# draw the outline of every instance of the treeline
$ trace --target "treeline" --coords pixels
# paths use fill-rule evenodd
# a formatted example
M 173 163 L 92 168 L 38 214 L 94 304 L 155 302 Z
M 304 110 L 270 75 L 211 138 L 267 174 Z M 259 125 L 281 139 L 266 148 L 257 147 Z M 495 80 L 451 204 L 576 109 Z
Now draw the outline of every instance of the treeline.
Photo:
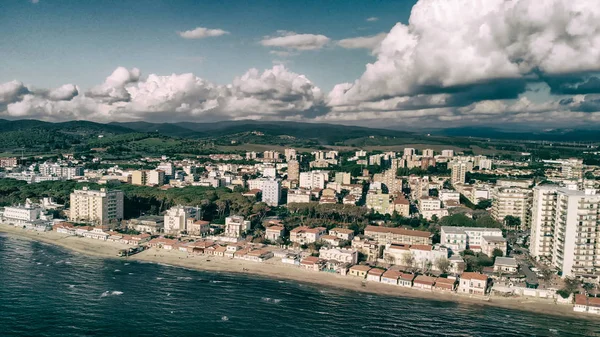
M 126 184 L 107 187 L 111 189 L 117 189 L 124 192 L 124 215 L 126 219 L 138 217 L 142 215 L 157 215 L 175 205 L 182 205 L 197 206 L 203 219 L 211 221 L 216 220 L 218 221 L 231 214 L 238 214 L 246 216 L 263 211 L 261 207 L 262 203 L 257 203 L 243 196 L 238 192 L 234 192 L 228 189 L 196 186 L 190 186 L 182 188 L 173 188 L 165 190 L 148 186 L 138 186 Z M 37 201 L 45 197 L 52 197 L 57 202 L 69 206 L 70 193 L 74 190 L 87 186 L 91 189 L 99 189 L 106 186 L 89 183 L 78 183 L 74 181 L 51 181 L 29 184 L 23 181 L 11 179 L 0 179 L 0 205 L 4 206 L 22 203 L 28 198 Z

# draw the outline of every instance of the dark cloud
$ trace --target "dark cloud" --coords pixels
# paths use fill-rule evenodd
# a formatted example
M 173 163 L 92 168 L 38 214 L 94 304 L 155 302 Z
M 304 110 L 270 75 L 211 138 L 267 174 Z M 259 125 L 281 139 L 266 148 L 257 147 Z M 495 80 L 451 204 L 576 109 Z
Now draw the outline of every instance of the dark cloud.
M 559 95 L 567 95 L 590 94 L 600 94 L 600 78 L 596 76 L 591 76 L 587 75 L 581 76 L 574 75 L 570 76 L 552 77 L 543 79 L 549 86 L 552 94 Z

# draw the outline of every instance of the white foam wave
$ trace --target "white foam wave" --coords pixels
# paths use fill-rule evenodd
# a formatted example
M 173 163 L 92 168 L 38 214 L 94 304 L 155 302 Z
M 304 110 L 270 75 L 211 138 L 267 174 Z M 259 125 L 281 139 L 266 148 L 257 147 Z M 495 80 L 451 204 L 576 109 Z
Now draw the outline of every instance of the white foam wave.
M 115 268 L 114 272 L 119 272 L 122 270 L 116 269 Z

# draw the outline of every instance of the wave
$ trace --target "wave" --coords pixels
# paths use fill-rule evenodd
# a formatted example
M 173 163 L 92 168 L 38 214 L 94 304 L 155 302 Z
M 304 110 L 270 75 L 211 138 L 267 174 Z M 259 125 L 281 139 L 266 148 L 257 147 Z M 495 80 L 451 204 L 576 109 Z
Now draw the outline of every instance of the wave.
M 187 280 L 192 280 L 192 277 L 177 277 L 177 280 L 184 280 L 189 281 Z
M 123 294 L 123 292 L 119 291 L 106 291 L 102 293 L 100 297 L 103 298 L 103 297 L 114 296 L 118 296 Z
M 122 270 L 116 269 L 115 268 L 114 272 L 119 272 Z

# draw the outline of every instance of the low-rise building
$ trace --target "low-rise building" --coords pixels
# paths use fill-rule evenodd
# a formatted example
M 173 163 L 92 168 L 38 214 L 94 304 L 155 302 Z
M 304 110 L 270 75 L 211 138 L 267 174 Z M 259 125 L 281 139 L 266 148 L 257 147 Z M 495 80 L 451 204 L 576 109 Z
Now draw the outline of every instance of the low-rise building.
M 310 228 L 305 226 L 301 226 L 295 228 L 290 231 L 290 241 L 301 245 L 303 244 L 307 244 L 316 242 L 320 240 L 321 236 L 325 235 L 327 228 L 321 227 Z
M 445 291 L 449 291 L 451 292 L 455 290 L 456 283 L 456 279 L 451 279 L 440 277 L 438 277 L 435 281 L 434 291 L 435 290 Z
M 283 226 L 275 225 L 273 226 L 267 227 L 265 231 L 265 239 L 266 239 L 272 242 L 276 242 L 283 237 L 285 229 Z
M 370 281 L 377 282 L 381 282 L 381 278 L 385 271 L 384 269 L 375 268 L 371 268 L 367 273 L 367 280 Z
M 496 249 L 502 252 L 502 256 L 505 256 L 507 251 L 507 241 L 504 237 L 500 236 L 483 236 L 481 242 L 481 252 L 488 256 L 492 256 L 494 251 Z
M 324 260 L 334 260 L 343 263 L 354 264 L 358 264 L 358 251 L 353 249 L 347 248 L 321 248 L 319 251 L 319 257 Z
M 381 283 L 393 285 L 398 285 L 398 280 L 402 274 L 400 271 L 390 269 L 390 270 L 385 271 L 381 277 Z
M 517 272 L 518 270 L 518 265 L 515 259 L 514 258 L 504 257 L 496 257 L 494 265 L 494 272 L 506 273 L 510 273 L 512 274 Z
M 370 266 L 364 265 L 355 265 L 349 268 L 349 275 L 364 278 L 366 278 L 367 274 L 371 268 Z
M 398 285 L 404 287 L 409 287 L 409 288 L 413 286 L 413 281 L 415 277 L 415 275 L 411 273 L 401 273 L 398 280 Z
M 351 241 L 354 237 L 354 231 L 350 229 L 337 227 L 330 230 L 329 231 L 329 235 L 335 236 L 342 240 Z
M 424 275 L 419 275 L 414 279 L 413 283 L 413 287 L 420 290 L 433 290 L 433 287 L 436 279 L 433 277 L 428 276 Z
M 600 297 L 588 297 L 584 294 L 575 294 L 575 300 L 574 311 L 579 312 L 584 312 L 592 314 L 600 315 Z
M 480 273 L 472 272 L 464 272 L 460 278 L 460 282 L 458 288 L 459 293 L 475 295 L 480 295 L 482 296 L 486 294 L 488 283 L 488 277 Z
M 367 226 L 364 232 L 366 236 L 382 244 L 394 243 L 415 244 L 432 244 L 432 239 L 433 235 L 430 232 L 407 229 L 399 227 L 393 228 L 395 227 Z

